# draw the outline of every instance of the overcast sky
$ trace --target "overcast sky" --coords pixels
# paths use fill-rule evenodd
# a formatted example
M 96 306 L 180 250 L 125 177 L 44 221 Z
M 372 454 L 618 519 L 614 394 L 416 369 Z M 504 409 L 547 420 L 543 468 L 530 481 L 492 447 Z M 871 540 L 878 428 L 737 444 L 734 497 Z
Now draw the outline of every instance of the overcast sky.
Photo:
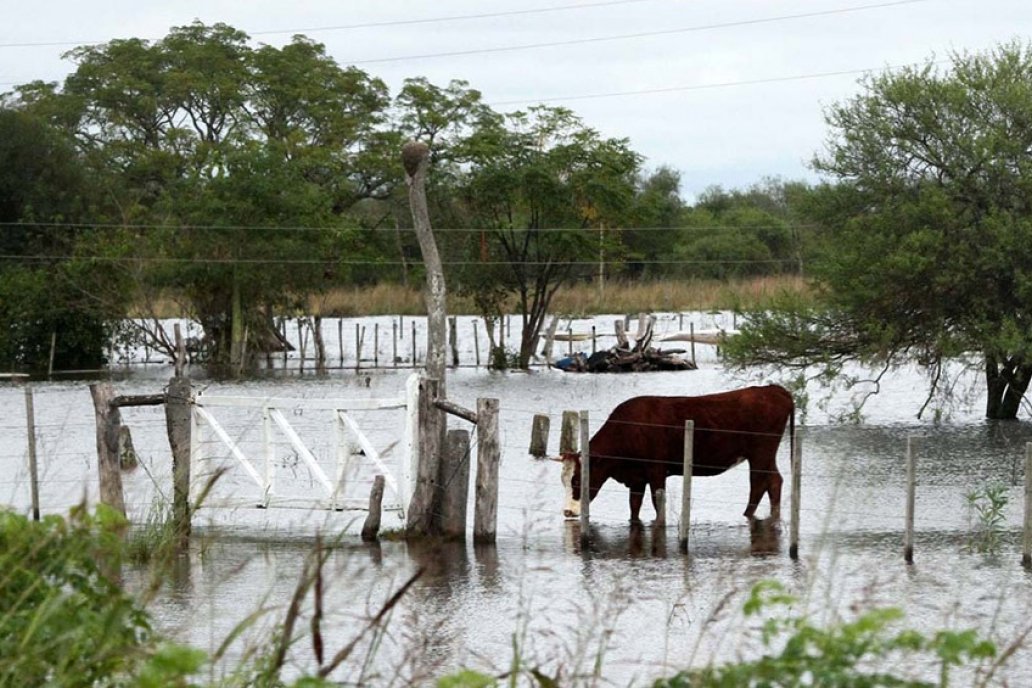
M 300 32 L 322 43 L 340 64 L 354 64 L 386 81 L 394 95 L 406 77 L 423 76 L 443 86 L 453 79 L 467 80 L 496 110 L 509 111 L 539 102 L 568 106 L 605 136 L 627 137 L 651 169 L 666 164 L 682 173 L 682 193 L 689 201 L 710 185 L 742 189 L 768 176 L 815 179 L 807 164 L 827 136 L 822 108 L 856 93 L 861 72 L 945 57 L 952 51 L 982 51 L 1012 39 L 1028 40 L 1032 29 L 1032 0 L 534 0 L 495 2 L 465 0 L 348 2 L 324 0 L 175 1 L 127 0 L 9 2 L 0 25 L 0 92 L 33 79 L 59 80 L 75 67 L 60 55 L 78 44 L 132 37 L 161 38 L 171 27 L 195 21 L 227 23 L 250 34 L 255 43 L 281 45 Z

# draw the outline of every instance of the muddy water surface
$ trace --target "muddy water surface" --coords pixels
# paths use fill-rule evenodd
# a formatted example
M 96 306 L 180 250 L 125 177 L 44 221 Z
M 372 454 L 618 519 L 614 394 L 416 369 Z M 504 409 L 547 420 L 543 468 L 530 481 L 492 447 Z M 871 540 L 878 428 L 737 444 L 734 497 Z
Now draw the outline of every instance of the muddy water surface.
M 212 651 L 255 610 L 265 609 L 231 647 L 223 667 L 246 654 L 284 614 L 318 531 L 333 549 L 326 564 L 323 634 L 327 658 L 360 636 L 354 652 L 332 677 L 361 685 L 424 684 L 463 665 L 504 673 L 517 653 L 522 661 L 587 685 L 599 665 L 603 684 L 640 685 L 681 668 L 751 656 L 761 648 L 755 622 L 739 613 L 748 590 L 759 580 L 777 579 L 799 597 L 792 611 L 825 622 L 888 604 L 905 610 L 908 625 L 927 632 L 942 628 L 974 628 L 1006 647 L 1032 622 L 1032 582 L 1019 565 L 1024 446 L 1032 437 L 1027 422 L 990 424 L 980 420 L 981 401 L 955 408 L 943 424 L 915 421 L 913 415 L 923 401 L 923 378 L 905 369 L 882 381 L 883 393 L 867 404 L 865 424 L 844 426 L 831 421 L 852 410 L 853 396 L 837 391 L 818 404 L 823 392 L 813 388 L 805 424 L 800 561 L 788 559 L 787 524 L 748 524 L 741 516 L 749 488 L 746 467 L 695 482 L 689 556 L 677 549 L 678 485 L 669 481 L 670 525 L 658 529 L 648 503 L 640 527 L 627 523 L 627 490 L 609 483 L 592 506 L 590 545 L 582 549 L 578 524 L 562 520 L 558 464 L 535 462 L 526 454 L 532 414 L 550 413 L 554 429 L 563 409 L 588 410 L 595 427 L 618 402 L 636 394 L 698 394 L 738 387 L 753 380 L 733 377 L 705 357 L 699 371 L 618 376 L 457 371 L 449 378 L 449 395 L 470 408 L 484 396 L 499 398 L 503 450 L 498 541 L 495 547 L 430 546 L 386 540 L 374 546 L 357 542 L 362 513 L 305 509 L 210 508 L 200 511 L 192 549 L 149 603 L 162 630 Z M 34 383 L 41 440 L 43 510 L 60 512 L 84 496 L 95 500 L 92 410 L 83 382 Z M 207 393 L 312 397 L 382 397 L 401 392 L 405 371 L 351 372 L 316 377 L 277 376 L 235 384 L 201 382 Z M 169 494 L 169 459 L 160 410 L 127 410 L 145 466 L 125 479 L 133 519 L 143 521 Z M 0 502 L 27 510 L 22 391 L 0 386 L 5 444 L 0 450 Z M 995 482 L 1006 486 L 1005 523 L 997 555 L 979 553 L 970 546 L 978 523 L 965 498 L 973 489 Z M 918 455 L 916 563 L 907 567 L 902 560 L 904 449 L 909 436 Z M 318 486 L 281 439 L 274 464 L 280 491 L 304 496 Z M 403 422 L 399 415 L 369 413 L 360 420 L 379 448 L 392 445 Z M 307 607 L 290 659 L 291 673 L 316 670 Z M 995 677 L 1012 685 L 1032 685 L 1032 654 L 1022 647 Z M 161 368 L 116 382 L 118 393 L 155 392 L 168 372 Z M 376 630 L 366 628 L 385 601 L 418 570 L 424 572 Z M 247 415 L 225 418 L 228 432 L 246 446 L 259 423 Z M 312 439 L 317 455 L 332 462 L 332 435 Z M 935 667 L 909 664 L 903 669 L 914 676 L 935 677 Z M 316 417 L 292 415 L 299 432 L 322 424 Z M 246 479 L 234 475 L 223 496 L 250 489 Z M 209 461 L 233 463 L 212 441 Z M 778 460 L 787 479 L 787 445 Z M 144 587 L 142 572 L 130 577 L 134 586 Z M 401 523 L 388 513 L 385 528 Z

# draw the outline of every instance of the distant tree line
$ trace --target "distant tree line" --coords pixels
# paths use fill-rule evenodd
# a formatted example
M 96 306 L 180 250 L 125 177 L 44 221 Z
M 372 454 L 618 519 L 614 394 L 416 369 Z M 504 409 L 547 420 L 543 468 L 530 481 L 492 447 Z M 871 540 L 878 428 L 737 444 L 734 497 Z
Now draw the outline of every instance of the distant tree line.
M 516 296 L 530 333 L 537 331 L 555 291 L 570 280 L 602 278 L 724 277 L 798 270 L 802 245 L 792 201 L 802 186 L 772 182 L 746 192 L 709 191 L 693 209 L 681 201 L 678 174 L 668 166 L 649 171 L 626 139 L 605 138 L 565 108 L 537 106 L 510 113 L 495 112 L 465 81 L 439 86 L 415 76 L 393 97 L 382 81 L 359 69 L 337 64 L 321 45 L 299 35 L 284 47 L 250 46 L 248 35 L 225 24 L 174 27 L 161 41 L 130 39 L 82 47 L 67 53 L 77 67 L 61 84 L 34 82 L 17 87 L 0 103 L 0 317 L 15 326 L 0 337 L 2 366 L 43 368 L 52 332 L 59 331 L 57 367 L 100 364 L 110 327 L 132 308 L 144 314 L 157 294 L 181 299 L 184 311 L 202 324 L 212 362 L 234 366 L 263 350 L 273 338 L 272 313 L 297 310 L 309 296 L 336 287 L 390 281 L 418 284 L 422 279 L 399 159 L 400 144 L 412 138 L 426 142 L 432 151 L 430 210 L 453 289 L 473 295 L 486 316 L 496 315 L 503 300 Z M 525 365 L 533 338 L 527 338 L 519 355 Z

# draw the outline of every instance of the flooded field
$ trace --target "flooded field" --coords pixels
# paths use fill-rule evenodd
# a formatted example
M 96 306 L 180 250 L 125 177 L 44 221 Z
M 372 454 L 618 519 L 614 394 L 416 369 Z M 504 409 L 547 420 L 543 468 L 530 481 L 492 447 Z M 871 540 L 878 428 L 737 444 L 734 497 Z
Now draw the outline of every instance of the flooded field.
M 1023 460 L 1032 425 L 983 422 L 979 378 L 963 378 L 975 391 L 969 403 L 955 406 L 940 425 L 914 419 L 926 389 L 920 373 L 903 368 L 881 380 L 882 392 L 867 403 L 861 425 L 834 422 L 853 410 L 854 393 L 811 388 L 801 433 L 804 445 L 800 561 L 788 558 L 787 528 L 767 521 L 750 525 L 742 516 L 748 492 L 747 468 L 695 481 L 689 556 L 677 551 L 678 484 L 668 481 L 669 525 L 657 528 L 647 501 L 640 527 L 628 524 L 627 489 L 610 481 L 592 505 L 591 545 L 582 549 L 578 523 L 563 521 L 558 463 L 536 462 L 527 454 L 531 417 L 540 412 L 552 416 L 552 452 L 562 410 L 589 410 L 594 429 L 619 401 L 640 394 L 692 395 L 735 388 L 758 380 L 725 372 L 708 347 L 700 347 L 698 371 L 625 375 L 577 375 L 542 369 L 523 374 L 462 368 L 448 376 L 449 398 L 473 408 L 478 397 L 499 398 L 502 452 L 498 544 L 493 547 L 427 545 L 388 540 L 365 546 L 356 538 L 364 513 L 307 509 L 205 508 L 197 514 L 192 549 L 149 603 L 163 631 L 212 651 L 253 611 L 267 609 L 232 646 L 223 665 L 230 666 L 282 619 L 318 532 L 333 547 L 326 565 L 324 639 L 328 656 L 356 639 L 386 600 L 419 569 L 425 572 L 391 612 L 383 632 L 366 633 L 333 678 L 352 685 L 428 685 L 433 677 L 467 666 L 502 674 L 516 657 L 552 676 L 559 671 L 570 684 L 642 685 L 683 668 L 753 656 L 760 648 L 758 622 L 739 611 L 751 587 L 760 580 L 778 580 L 800 598 L 791 611 L 823 624 L 881 606 L 900 606 L 908 626 L 921 630 L 975 628 L 1005 648 L 1032 624 L 1032 580 L 1020 566 Z M 43 512 L 62 512 L 85 496 L 93 502 L 97 494 L 93 414 L 86 382 L 33 382 L 39 434 Z M 401 393 L 411 370 L 335 371 L 326 376 L 278 374 L 238 383 L 196 382 L 203 394 L 313 398 L 383 398 Z M 171 493 L 170 461 L 161 408 L 124 410 L 144 466 L 125 477 L 127 501 L 134 521 L 143 522 Z M 23 391 L 5 383 L 0 390 L 5 415 L 0 453 L 0 503 L 28 510 Z M 1001 543 L 994 555 L 971 546 L 979 522 L 966 498 L 974 489 L 1001 484 L 1008 499 Z M 903 562 L 904 450 L 909 436 L 918 455 L 915 565 Z M 301 496 L 313 490 L 314 479 L 281 437 L 274 444 L 277 490 Z M 380 450 L 396 442 L 404 419 L 395 411 L 361 412 L 359 422 Z M 332 461 L 333 437 L 316 414 L 287 414 L 321 460 Z M 230 468 L 220 498 L 255 490 L 211 435 L 205 436 L 207 460 Z M 118 394 L 159 392 L 170 370 L 152 365 L 115 382 Z M 253 413 L 222 416 L 227 432 L 248 452 L 257 451 L 261 426 Z M 1032 654 L 1022 646 L 991 682 L 1032 685 Z M 315 669 L 310 637 L 304 634 L 290 652 L 292 672 Z M 788 442 L 778 456 L 789 502 Z M 935 666 L 907 666 L 910 676 L 935 678 Z M 355 492 L 367 494 L 366 473 L 355 473 Z M 143 572 L 129 575 L 129 584 L 143 589 Z M 387 513 L 384 528 L 401 525 L 395 513 Z M 967 674 L 953 684 L 966 686 L 975 678 Z

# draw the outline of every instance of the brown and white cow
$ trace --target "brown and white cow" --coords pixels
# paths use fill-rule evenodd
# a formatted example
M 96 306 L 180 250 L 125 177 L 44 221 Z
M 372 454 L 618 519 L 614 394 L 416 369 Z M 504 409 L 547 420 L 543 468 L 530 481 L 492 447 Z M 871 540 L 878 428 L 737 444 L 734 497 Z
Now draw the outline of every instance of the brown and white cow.
M 779 518 L 782 478 L 776 466 L 776 453 L 786 426 L 790 425 L 790 445 L 794 443 L 794 403 L 791 394 L 780 386 L 772 385 L 694 397 L 639 396 L 629 399 L 618 405 L 590 440 L 590 499 L 594 500 L 603 484 L 611 477 L 630 489 L 630 513 L 632 521 L 638 521 L 646 485 L 650 487 L 654 506 L 657 490 L 664 489 L 667 476 L 683 474 L 684 428 L 686 419 L 694 421 L 693 476 L 717 475 L 745 460 L 749 462 L 750 492 L 744 515 L 752 519 L 764 494 L 769 498 L 772 518 Z M 563 454 L 563 480 L 567 497 L 564 516 L 578 516 L 580 508 L 580 454 Z

